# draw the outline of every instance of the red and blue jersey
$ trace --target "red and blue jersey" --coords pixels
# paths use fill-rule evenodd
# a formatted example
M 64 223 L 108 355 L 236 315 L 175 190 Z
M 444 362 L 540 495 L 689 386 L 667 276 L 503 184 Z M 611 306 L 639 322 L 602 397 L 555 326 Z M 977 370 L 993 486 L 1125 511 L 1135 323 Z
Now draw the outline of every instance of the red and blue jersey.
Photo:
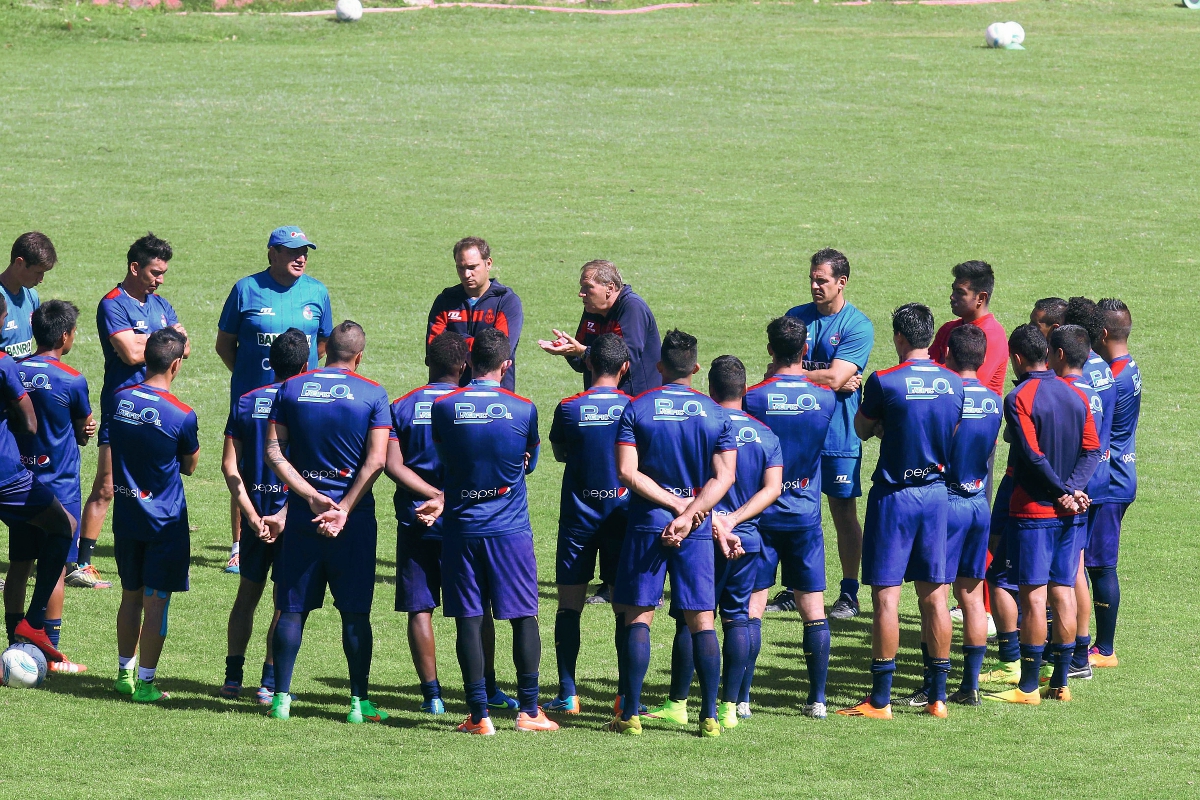
M 1014 485 L 1009 511 L 1011 517 L 1031 519 L 1053 518 L 1059 515 L 1053 505 L 1055 499 L 1086 488 L 1100 457 L 1100 443 L 1088 396 L 1074 381 L 1060 380 L 1052 370 L 1028 372 L 1004 400 L 1004 414 L 1013 442 L 1010 454 Z
M 33 354 L 35 347 L 30 315 L 41 305 L 38 293 L 34 288 L 21 287 L 16 295 L 1 285 L 7 305 L 7 313 L 0 334 L 0 346 L 10 357 L 20 360 Z
M 257 387 L 273 383 L 274 377 L 269 358 L 271 344 L 278 335 L 294 327 L 305 333 L 309 343 L 309 370 L 318 367 L 318 340 L 331 336 L 334 324 L 328 291 L 323 283 L 304 273 L 290 286 L 284 286 L 272 278 L 268 269 L 238 280 L 226 300 L 218 324 L 219 331 L 237 336 L 238 344 L 230 385 L 232 398 L 238 398 Z
M 523 304 L 514 290 L 492 279 L 488 289 L 478 299 L 469 298 L 460 284 L 446 288 L 435 299 L 428 316 L 426 343 L 431 343 L 435 337 L 448 330 L 459 333 L 467 340 L 468 347 L 472 346 L 476 333 L 488 328 L 494 328 L 505 334 L 509 339 L 513 364 L 503 376 L 502 387 L 510 391 L 514 391 L 516 374 L 516 354 L 523 325 Z M 469 363 L 459 384 L 464 387 L 472 377 Z
M 80 460 L 79 446 L 76 440 L 74 422 L 86 419 L 91 413 L 87 381 L 82 374 L 53 357 L 43 355 L 29 357 L 18 365 L 21 380 L 32 401 L 37 417 L 37 434 L 20 436 L 16 438 L 25 465 L 64 505 L 81 503 Z
M 872 478 L 874 482 L 894 486 L 923 485 L 943 481 L 951 457 L 954 435 L 962 416 L 964 401 L 963 381 L 957 374 L 927 359 L 908 359 L 895 367 L 874 372 L 865 383 L 860 411 L 866 419 L 882 422 L 884 434 L 881 440 L 878 464 Z
M 175 527 L 186 514 L 186 502 L 180 470 L 180 457 L 193 454 L 199 449 L 197 416 L 194 411 L 168 391 L 140 384 L 116 391 L 109 435 L 113 470 L 114 506 L 113 528 L 115 534 L 149 542 L 178 532 Z
M 985 490 L 989 471 L 988 466 L 989 459 L 994 449 L 1003 419 L 1002 398 L 975 378 L 963 378 L 963 406 L 961 420 L 954 434 L 950 458 L 946 471 L 946 481 L 949 492 L 963 496 L 974 496 Z
M 266 464 L 264 458 L 267 434 L 272 408 L 282 383 L 275 383 L 252 390 L 240 396 L 230 411 L 225 431 L 226 437 L 238 441 L 241 447 L 241 458 L 238 466 L 248 497 L 260 516 L 266 516 L 278 513 L 286 502 L 288 488 Z
M 567 452 L 560 496 L 560 527 L 579 532 L 594 531 L 615 513 L 625 513 L 629 504 L 629 489 L 620 484 L 615 463 L 615 448 L 618 424 L 631 398 L 615 388 L 591 388 L 561 401 L 555 409 L 549 437 L 552 444 L 562 447 Z
M 1093 499 L 1106 493 L 1109 484 L 1110 466 L 1110 445 L 1112 426 L 1112 411 L 1115 407 L 1117 390 L 1115 378 L 1109 364 L 1100 356 L 1092 350 L 1082 370 L 1081 376 L 1093 391 L 1089 398 L 1100 442 L 1101 452 L 1100 460 L 1086 490 L 1087 494 Z
M 1142 387 L 1140 372 L 1132 357 L 1128 354 L 1114 359 L 1111 364 L 1116 390 L 1111 412 L 1107 414 L 1111 419 L 1111 435 L 1109 443 L 1110 465 L 1108 488 L 1095 501 L 1106 503 L 1131 503 L 1135 500 L 1137 483 L 1136 468 L 1136 435 L 1140 414 Z
M 536 467 L 539 446 L 538 415 L 533 402 L 501 388 L 496 381 L 479 380 L 437 399 L 432 408 L 433 439 L 444 468 L 444 486 L 443 537 L 478 538 L 530 533 L 525 475 Z
M 630 356 L 628 373 L 620 385 L 621 390 L 633 396 L 661 385 L 661 376 L 656 369 L 661 353 L 661 340 L 656 321 L 647 303 L 626 283 L 611 307 L 605 314 L 583 312 L 575 338 L 586 347 L 590 347 L 599 336 L 610 333 L 620 336 L 626 344 Z M 566 361 L 578 372 L 583 373 L 585 390 L 591 386 L 592 375 L 586 368 L 585 358 L 581 356 L 569 356 Z
M 392 432 L 391 437 L 397 440 L 406 466 L 435 488 L 442 489 L 444 484 L 444 470 L 434 443 L 432 425 L 432 408 L 435 401 L 459 388 L 456 384 L 432 383 L 418 388 L 395 400 L 391 406 Z M 427 500 L 413 494 L 398 484 L 394 496 L 395 517 L 401 526 L 413 526 L 416 522 L 415 509 Z M 442 535 L 442 520 L 440 516 L 432 526 L 423 526 L 422 539 L 440 539 Z
M 25 470 L 15 436 L 10 425 L 10 405 L 18 401 L 27 394 L 20 377 L 19 366 L 15 359 L 0 351 L 0 487 L 23 475 Z
M 801 376 L 784 375 L 771 378 L 750 388 L 743 399 L 743 408 L 752 416 L 766 425 L 778 439 L 783 457 L 783 490 L 779 499 L 763 512 L 760 518 L 761 529 L 773 531 L 811 530 L 821 524 L 821 455 L 831 423 L 840 406 L 835 393 L 827 387 L 820 386 Z
M 734 451 L 737 447 L 733 425 L 724 409 L 703 393 L 679 384 L 669 384 L 643 393 L 630 401 L 618 425 L 617 446 L 633 446 L 637 448 L 640 471 L 676 497 L 689 498 L 696 496 L 707 481 L 714 477 L 712 462 L 715 453 Z M 645 533 L 661 533 L 675 518 L 675 512 L 631 492 L 627 530 Z M 690 536 L 711 538 L 711 522 L 707 520 Z
M 726 409 L 726 413 L 732 425 L 737 447 L 736 478 L 728 493 L 714 506 L 713 513 L 719 515 L 732 513 L 741 507 L 762 488 L 766 469 L 785 466 L 779 440 L 768 426 L 748 414 Z M 762 540 L 759 531 L 761 516 L 742 521 L 733 531 L 741 540 L 742 547 L 747 553 L 760 552 L 762 548 Z
M 120 357 L 110 340 L 112 336 L 125 331 L 147 336 L 156 331 L 179 323 L 174 309 L 168 301 L 155 293 L 148 294 L 144 303 L 138 301 L 127 293 L 120 285 L 101 298 L 97 311 L 97 326 L 105 364 L 101 396 L 102 413 L 111 413 L 108 400 L 118 389 L 143 382 L 146 375 L 146 364 L 132 365 L 126 364 Z

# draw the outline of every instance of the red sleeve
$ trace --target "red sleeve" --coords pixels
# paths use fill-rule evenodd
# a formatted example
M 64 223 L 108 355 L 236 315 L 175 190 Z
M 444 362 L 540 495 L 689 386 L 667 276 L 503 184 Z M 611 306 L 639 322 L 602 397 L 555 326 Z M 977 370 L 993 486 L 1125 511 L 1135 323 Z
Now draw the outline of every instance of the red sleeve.
M 987 339 L 987 349 L 984 362 L 978 372 L 979 379 L 986 387 L 1003 396 L 1009 356 L 1006 336 L 1003 328 L 993 320 L 993 324 L 986 329 Z
M 944 365 L 946 360 L 946 355 L 948 348 L 948 340 L 951 332 L 956 326 L 956 321 L 951 321 L 941 325 L 929 350 L 930 357 L 937 363 Z
M 439 311 L 436 315 L 432 316 L 428 326 L 427 345 L 432 343 L 435 338 L 446 330 L 447 326 L 446 311 Z

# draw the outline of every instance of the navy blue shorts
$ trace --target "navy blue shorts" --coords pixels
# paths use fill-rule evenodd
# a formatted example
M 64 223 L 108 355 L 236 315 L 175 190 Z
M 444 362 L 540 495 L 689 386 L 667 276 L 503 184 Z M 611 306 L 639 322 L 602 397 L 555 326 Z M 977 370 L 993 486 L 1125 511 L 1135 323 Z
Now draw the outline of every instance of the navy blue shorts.
M 1123 518 L 1129 506 L 1127 503 L 1105 503 L 1091 505 L 1088 510 L 1088 520 L 1087 543 L 1084 554 L 1085 567 L 1091 568 L 1116 567 L 1118 563 L 1120 537 Z
M 289 515 L 276 555 L 273 573 L 277 610 L 287 613 L 303 613 L 322 607 L 327 586 L 333 597 L 335 608 L 345 613 L 364 614 L 371 611 L 376 574 L 377 525 L 373 508 L 354 510 L 338 537 L 331 538 L 318 534 L 305 505 L 293 509 L 300 513 Z
M 740 558 L 733 560 L 727 560 L 719 550 L 719 545 L 714 545 L 714 561 L 716 572 L 715 591 L 718 609 L 722 617 L 728 619 L 748 619 L 750 597 L 754 590 L 759 570 L 760 553 L 756 552 L 747 553 Z
M 573 530 L 559 525 L 556 558 L 556 583 L 560 585 L 578 585 L 588 583 L 595 575 L 595 569 L 598 560 L 600 581 L 611 584 L 615 577 L 627 523 L 626 517 L 622 514 L 613 514 L 592 531 Z
M 280 540 L 270 543 L 261 540 L 256 530 L 251 529 L 248 520 L 242 515 L 241 520 L 241 533 L 239 541 L 239 560 L 241 577 L 251 582 L 260 584 L 265 583 L 270 575 L 280 547 Z
M 185 517 L 181 524 L 177 523 L 155 540 L 148 541 L 114 532 L 114 550 L 118 574 L 123 591 L 133 591 L 148 588 L 163 592 L 184 592 L 189 590 L 190 546 L 190 531 Z
M 847 457 L 822 455 L 820 460 L 822 493 L 829 497 L 842 498 L 855 498 L 862 495 L 860 475 L 861 469 L 861 457 Z
M 768 589 L 775 585 L 777 568 L 780 567 L 782 584 L 786 587 L 801 592 L 820 592 L 826 589 L 824 540 L 822 527 L 818 526 L 813 528 L 790 531 L 771 531 L 759 529 L 762 539 L 762 553 L 758 561 L 754 586 L 755 592 Z
M 34 483 L 30 486 L 24 477 L 18 479 L 22 485 L 22 489 L 10 492 L 9 486 L 0 487 L 0 498 L 7 493 L 8 498 L 0 499 L 0 518 L 7 523 L 9 530 L 9 561 L 32 561 L 38 559 L 43 538 L 48 534 L 27 522 L 42 512 L 55 500 L 53 493 L 36 479 L 31 473 L 27 473 Z M 73 562 L 78 558 L 79 529 L 77 525 L 66 561 Z M 80 505 L 77 501 L 71 506 L 63 506 L 78 523 L 80 512 Z M 18 505 L 22 493 L 30 502 L 28 508 Z M 10 503 L 14 508 L 7 508 Z
M 669 574 L 673 607 L 681 611 L 713 611 L 716 606 L 713 542 L 710 535 L 690 536 L 682 541 L 679 548 L 661 545 L 659 531 L 629 530 L 624 539 L 612 597 L 614 603 L 643 608 L 654 608 L 662 598 L 665 581 Z
M 1035 519 L 1012 519 L 1007 535 L 1007 569 L 1009 581 L 1020 586 L 1041 586 L 1051 582 L 1065 586 L 1074 586 L 1078 571 L 1080 556 L 1086 538 L 1086 519 L 1084 515 L 1077 515 L 1067 518 Z
M 444 615 L 448 617 L 469 617 L 482 616 L 490 604 L 494 619 L 511 619 L 536 616 L 538 611 L 537 569 L 532 531 L 492 537 L 447 536 L 443 540 Z
M 942 583 L 946 572 L 946 531 L 948 507 L 947 489 L 944 483 L 939 482 L 924 485 L 896 487 L 875 483 L 868 495 L 864 528 L 862 564 L 862 582 L 873 587 L 897 586 L 907 581 Z
M 989 534 L 991 525 L 991 515 L 986 495 L 983 491 L 968 497 L 951 492 L 948 496 L 946 560 L 947 573 L 945 583 L 950 583 L 959 578 L 970 579 L 983 579 L 986 575 Z
M 430 611 L 440 606 L 442 583 L 442 540 L 438 538 L 423 538 L 422 534 L 429 531 L 428 527 L 417 523 L 413 525 L 398 524 L 396 550 L 396 585 L 395 610 L 399 612 L 417 612 Z

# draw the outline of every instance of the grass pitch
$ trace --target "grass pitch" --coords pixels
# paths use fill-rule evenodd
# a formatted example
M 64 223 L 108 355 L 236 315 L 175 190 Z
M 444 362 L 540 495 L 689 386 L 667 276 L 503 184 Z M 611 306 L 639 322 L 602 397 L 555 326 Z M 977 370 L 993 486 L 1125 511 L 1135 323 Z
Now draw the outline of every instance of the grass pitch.
M 1200 549 L 1192 508 L 1195 501 L 1196 336 L 1186 312 L 1197 303 L 1197 169 L 1191 143 L 1200 124 L 1199 16 L 1167 1 L 1027 2 L 998 6 L 720 4 L 628 18 L 462 9 L 371 15 L 356 25 L 264 15 L 217 17 L 70 6 L 0 8 L 0 241 L 35 227 L 52 235 L 62 259 L 41 292 L 78 303 L 84 323 L 72 362 L 90 377 L 96 402 L 102 364 L 91 315 L 100 296 L 122 278 L 124 249 L 148 228 L 169 239 L 177 251 L 164 289 L 197 344 L 176 390 L 201 416 L 202 466 L 186 483 L 193 524 L 193 591 L 176 599 L 160 675 L 174 699 L 162 708 L 139 708 L 107 691 L 114 665 L 116 592 L 69 592 L 62 646 L 91 672 L 52 678 L 47 692 L 0 691 L 0 747 L 8 756 L 0 790 L 5 797 L 656 796 L 669 797 L 1030 797 L 1087 791 L 1115 797 L 1193 797 L 1198 763 L 1191 698 L 1200 661 L 1188 589 Z M 527 317 L 519 388 L 548 416 L 558 398 L 578 391 L 578 375 L 535 348 L 534 339 L 578 320 L 577 267 L 589 258 L 612 258 L 653 308 L 663 329 L 678 326 L 700 336 L 702 360 L 734 352 L 756 373 L 766 362 L 763 328 L 770 317 L 805 299 L 807 255 L 825 245 L 846 250 L 854 269 L 847 296 L 877 323 L 872 369 L 894 364 L 886 322 L 892 306 L 921 299 L 946 320 L 950 265 L 968 258 L 987 258 L 1000 276 L 993 310 L 1010 330 L 1042 295 L 1122 296 L 1134 311 L 1133 350 L 1145 377 L 1138 501 L 1126 518 L 1119 669 L 1098 674 L 1066 707 L 955 709 L 946 723 L 903 712 L 891 723 L 835 718 L 819 724 L 796 715 L 803 679 L 798 617 L 768 616 L 751 720 L 715 742 L 661 729 L 633 741 L 598 733 L 615 688 L 609 609 L 587 609 L 579 677 L 585 712 L 556 736 L 519 737 L 504 714 L 492 741 L 450 735 L 463 707 L 450 623 L 437 620 L 449 716 L 422 717 L 401 614 L 394 614 L 388 480 L 376 487 L 381 527 L 372 697 L 395 716 L 387 727 L 343 725 L 347 687 L 334 610 L 314 612 L 296 671 L 294 721 L 274 725 L 250 702 L 219 701 L 227 615 L 237 580 L 221 573 L 228 546 L 228 499 L 218 468 L 228 377 L 211 348 L 220 307 L 234 279 L 263 267 L 266 232 L 296 222 L 320 244 L 309 269 L 330 286 L 336 316 L 359 320 L 369 332 L 364 372 L 398 395 L 424 380 L 421 353 L 425 314 L 436 291 L 454 281 L 449 245 L 464 234 L 491 240 L 499 277 L 523 296 Z M 560 468 L 546 457 L 529 484 L 543 587 L 543 687 L 554 693 L 552 561 Z M 855 701 L 867 685 L 868 621 L 834 625 L 831 704 Z M 983 49 L 986 24 L 1015 17 L 1028 31 L 1025 53 Z M 915 603 L 908 598 L 897 692 L 917 682 Z M 666 692 L 670 626 L 656 621 L 648 699 Z M 247 662 L 247 679 L 256 677 L 266 619 L 265 605 Z M 110 533 L 104 533 L 97 565 L 115 579 Z M 500 678 L 512 685 L 512 663 L 501 655 Z

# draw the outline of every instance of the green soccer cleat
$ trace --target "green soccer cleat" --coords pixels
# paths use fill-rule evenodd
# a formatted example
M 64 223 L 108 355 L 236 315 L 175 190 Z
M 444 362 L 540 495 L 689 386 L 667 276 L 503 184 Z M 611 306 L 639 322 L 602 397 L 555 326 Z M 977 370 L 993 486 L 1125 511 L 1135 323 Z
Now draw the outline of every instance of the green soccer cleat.
M 718 719 L 720 726 L 726 729 L 736 727 L 739 723 L 739 718 L 737 712 L 737 702 L 721 702 L 718 707 Z
M 131 698 L 134 702 L 141 703 L 152 703 L 169 698 L 169 694 L 163 692 L 156 687 L 153 682 L 145 681 L 138 679 L 135 688 Z
M 700 721 L 699 728 L 699 734 L 701 738 L 717 738 L 722 734 L 721 726 L 716 719 L 710 718 L 705 718 Z
M 120 694 L 131 696 L 135 693 L 135 669 L 118 669 L 118 674 L 113 684 L 113 690 Z
M 653 719 L 667 721 L 680 726 L 686 726 L 689 721 L 686 700 L 676 701 L 668 699 L 663 704 L 644 713 L 643 716 Z
M 605 729 L 610 732 L 626 735 L 638 736 L 642 735 L 642 728 L 639 716 L 634 716 L 627 720 L 623 720 L 618 714 L 606 725 Z
M 269 718 L 280 720 L 286 720 L 290 719 L 290 707 L 292 699 L 289 692 L 277 692 L 273 695 L 271 709 L 269 713 Z
M 994 661 L 989 670 L 986 666 L 980 675 L 980 682 L 991 683 L 1001 683 L 1011 685 L 1019 684 L 1021 671 L 1020 660 L 1008 662 L 1000 661 Z
M 386 712 L 376 708 L 368 699 L 361 699 L 351 696 L 350 712 L 347 716 L 347 722 L 354 724 L 361 724 L 366 721 L 381 722 L 385 721 L 389 716 Z

